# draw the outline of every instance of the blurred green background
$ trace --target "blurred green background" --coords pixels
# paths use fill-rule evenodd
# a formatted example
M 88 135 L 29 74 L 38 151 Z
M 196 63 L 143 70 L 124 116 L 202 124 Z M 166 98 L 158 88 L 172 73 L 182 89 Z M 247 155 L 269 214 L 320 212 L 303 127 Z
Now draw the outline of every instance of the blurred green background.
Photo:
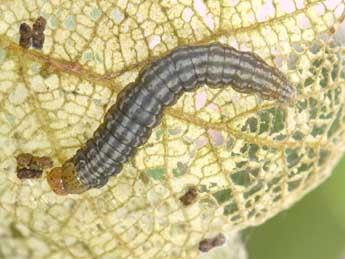
M 307 195 L 303 199 L 288 210 L 284 211 L 264 224 L 258 227 L 249 229 L 244 233 L 243 240 L 247 247 L 249 255 L 249 259 L 345 259 L 345 156 L 334 170 L 333 174 L 328 180 L 315 190 Z

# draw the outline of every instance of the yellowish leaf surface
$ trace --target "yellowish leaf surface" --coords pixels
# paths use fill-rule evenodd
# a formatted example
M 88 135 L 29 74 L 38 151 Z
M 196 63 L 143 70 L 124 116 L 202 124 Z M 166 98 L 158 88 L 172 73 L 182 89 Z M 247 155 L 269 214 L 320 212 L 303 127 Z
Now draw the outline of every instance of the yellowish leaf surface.
M 71 1 L 15 1 L 0 1 L 0 257 L 11 258 L 199 258 L 198 244 L 201 240 L 221 232 L 230 232 L 261 223 L 295 202 L 326 178 L 341 155 L 345 141 L 345 43 L 337 28 L 345 15 L 345 1 L 245 1 Z M 283 107 L 272 101 L 264 101 L 254 95 L 238 94 L 229 87 L 222 90 L 203 87 L 192 93 L 186 93 L 177 104 L 166 111 L 161 123 L 153 132 L 152 136 L 118 177 L 112 178 L 104 188 L 87 192 L 81 195 L 58 196 L 51 192 L 45 180 L 19 180 L 16 176 L 16 155 L 25 152 L 53 157 L 56 167 L 72 156 L 100 124 L 106 111 L 116 100 L 118 93 L 138 76 L 138 72 L 153 61 L 179 46 L 215 42 L 221 42 L 243 50 L 254 52 L 285 73 L 298 89 L 297 101 L 293 106 Z M 42 51 L 21 48 L 18 44 L 19 26 L 22 22 L 32 23 L 40 14 L 46 18 L 45 43 Z M 191 185 L 198 189 L 197 202 L 185 207 L 179 199 Z

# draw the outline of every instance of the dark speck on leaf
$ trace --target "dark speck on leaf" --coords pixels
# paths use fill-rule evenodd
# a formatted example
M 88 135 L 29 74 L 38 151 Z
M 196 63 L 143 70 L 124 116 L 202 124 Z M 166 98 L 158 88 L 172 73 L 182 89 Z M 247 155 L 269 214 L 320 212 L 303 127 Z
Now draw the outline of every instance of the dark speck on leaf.
M 53 162 L 51 158 L 45 156 L 41 157 L 33 156 L 32 154 L 26 153 L 21 153 L 23 154 L 19 154 L 16 158 L 17 162 L 17 177 L 20 179 L 25 179 L 40 178 L 42 175 L 44 169 L 47 169 L 52 167 L 53 166 Z
M 33 25 L 33 31 L 32 42 L 32 46 L 37 49 L 42 49 L 43 47 L 44 42 L 45 38 L 44 32 L 46 24 L 46 21 L 44 17 L 41 16 L 37 18 Z
M 41 16 L 37 18 L 33 25 L 33 30 L 35 31 L 39 31 L 43 32 L 45 30 L 46 22 L 45 18 Z
M 192 204 L 196 201 L 198 193 L 197 194 L 197 189 L 193 186 L 191 187 L 190 187 L 184 195 L 180 197 L 180 200 L 184 206 L 187 206 Z
M 20 168 L 22 169 L 17 170 L 17 177 L 20 179 L 27 179 L 40 178 L 42 175 L 43 171 L 41 170 L 30 169 L 24 168 Z
M 226 237 L 221 233 L 220 233 L 213 238 L 205 239 L 201 241 L 200 240 L 199 246 L 199 250 L 202 252 L 207 252 L 211 250 L 213 248 L 220 246 L 224 244 L 226 240 Z
M 19 45 L 24 48 L 29 48 L 31 44 L 32 31 L 31 27 L 27 24 L 26 23 L 22 23 L 20 26 L 19 31 L 20 34 Z

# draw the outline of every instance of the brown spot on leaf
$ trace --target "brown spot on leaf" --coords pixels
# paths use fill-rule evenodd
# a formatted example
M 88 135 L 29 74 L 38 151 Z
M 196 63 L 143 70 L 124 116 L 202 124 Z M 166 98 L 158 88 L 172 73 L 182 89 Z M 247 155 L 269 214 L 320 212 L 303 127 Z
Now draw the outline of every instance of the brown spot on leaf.
M 24 23 L 23 22 L 20 26 L 19 31 L 20 34 L 19 45 L 24 48 L 29 48 L 31 45 L 32 30 L 30 26 L 28 24 Z
M 19 154 L 16 158 L 17 162 L 17 166 L 24 167 L 29 167 L 30 164 L 32 160 L 33 156 L 30 154 L 26 153 L 23 153 Z
M 202 252 L 207 252 L 214 248 L 222 245 L 225 243 L 226 239 L 224 235 L 225 234 L 220 233 L 219 234 L 212 238 L 202 240 L 199 244 L 199 250 Z
M 29 169 L 25 168 L 21 168 L 17 170 L 17 177 L 20 179 L 29 179 L 40 178 L 42 175 L 43 171 L 41 170 Z
M 53 166 L 53 162 L 50 157 L 44 156 L 43 157 L 33 156 L 32 154 L 26 153 L 21 153 L 16 157 L 17 163 L 17 177 L 20 179 L 25 179 L 40 178 L 42 175 L 44 169 L 47 169 L 52 167 Z
M 43 32 L 35 32 L 34 30 L 33 35 L 32 44 L 33 48 L 40 49 L 44 48 L 43 47 L 44 42 L 45 38 L 45 36 Z
M 36 20 L 33 25 L 33 29 L 31 29 L 31 28 L 28 24 L 24 23 L 21 24 L 19 30 L 20 35 L 19 44 L 24 48 L 29 48 L 31 45 L 31 38 L 32 40 L 32 46 L 37 49 L 42 49 L 43 47 L 44 42 L 45 38 L 44 32 L 46 25 L 46 21 L 44 17 L 40 16 Z
M 33 25 L 33 29 L 32 44 L 33 48 L 40 49 L 44 48 L 43 47 L 44 42 L 45 38 L 44 32 L 46 24 L 46 19 L 41 16 L 37 18 Z
M 33 25 L 33 30 L 37 32 L 40 32 L 38 31 L 43 32 L 45 30 L 46 22 L 46 21 L 44 17 L 41 16 L 37 18 Z
M 192 186 L 190 187 L 189 187 L 187 191 L 184 195 L 180 197 L 180 200 L 184 206 L 187 206 L 193 204 L 197 199 L 197 195 L 198 195 L 196 187 Z

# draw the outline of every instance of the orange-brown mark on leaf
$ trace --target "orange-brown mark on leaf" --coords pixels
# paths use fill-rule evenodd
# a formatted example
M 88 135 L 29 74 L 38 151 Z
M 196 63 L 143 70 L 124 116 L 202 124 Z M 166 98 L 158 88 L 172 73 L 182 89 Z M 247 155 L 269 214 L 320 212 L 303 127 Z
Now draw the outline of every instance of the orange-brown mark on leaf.
M 17 163 L 17 177 L 20 179 L 26 179 L 39 178 L 42 176 L 43 170 L 50 168 L 53 166 L 53 162 L 51 158 L 46 156 L 38 157 L 28 153 L 21 153 L 16 157 Z
M 56 70 L 64 71 L 68 71 L 72 72 L 77 73 L 83 72 L 83 69 L 83 68 L 79 63 L 75 62 L 60 62 L 59 60 L 51 59 L 50 58 L 49 63 L 50 65 L 55 67 Z M 88 71 L 84 71 L 85 72 L 87 72 Z
M 220 246 L 224 244 L 226 240 L 226 238 L 223 233 L 219 233 L 219 234 L 212 238 L 204 239 L 199 243 L 199 250 L 202 252 L 207 252 L 216 247 Z
M 74 162 L 68 161 L 61 167 L 57 167 L 52 169 L 47 175 L 47 180 L 49 185 L 54 192 L 59 195 L 76 194 L 78 194 L 87 191 L 89 188 L 80 182 L 77 178 L 76 170 L 73 163 Z
M 19 28 L 20 39 L 19 40 L 19 45 L 24 48 L 29 48 L 31 45 L 32 31 L 31 27 L 27 24 L 26 23 L 22 23 Z
M 198 194 L 197 191 L 196 187 L 192 186 L 190 187 L 189 187 L 185 194 L 180 197 L 179 199 L 184 206 L 187 206 L 192 204 L 196 202 Z

